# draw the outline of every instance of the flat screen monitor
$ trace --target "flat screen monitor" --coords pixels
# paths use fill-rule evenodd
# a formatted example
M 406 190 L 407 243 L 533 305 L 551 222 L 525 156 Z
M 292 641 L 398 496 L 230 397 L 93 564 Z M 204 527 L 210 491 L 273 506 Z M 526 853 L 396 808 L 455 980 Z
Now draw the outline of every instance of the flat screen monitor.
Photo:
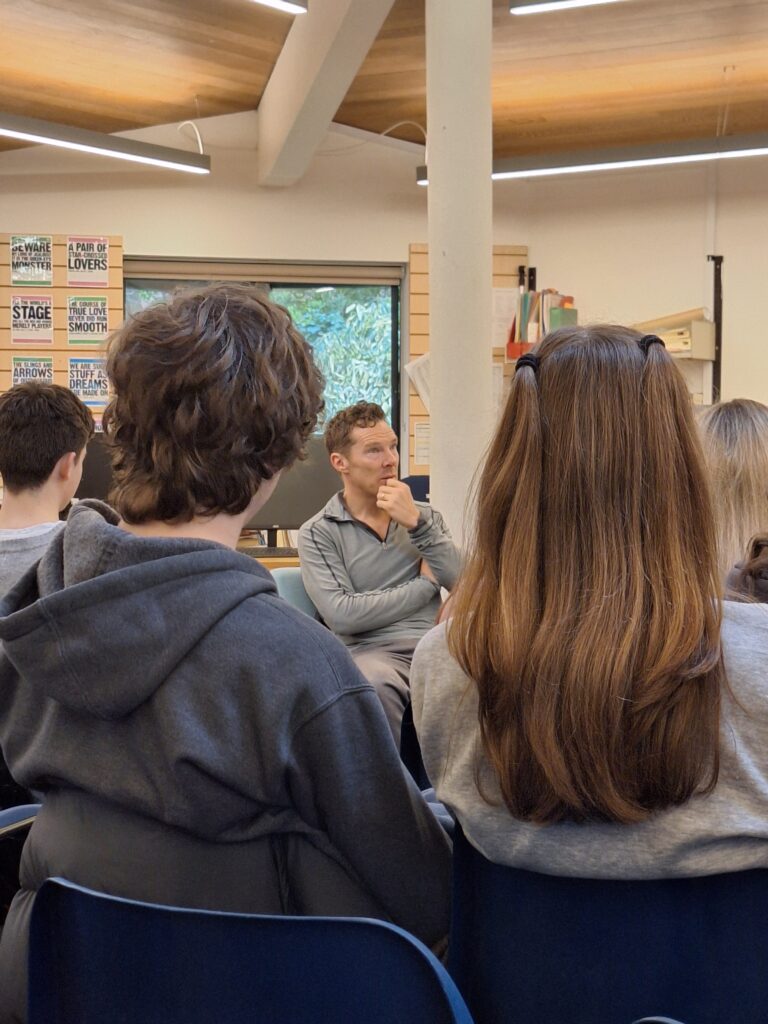
M 283 471 L 273 494 L 265 504 L 246 525 L 247 529 L 266 530 L 296 530 L 323 507 L 332 495 L 341 489 L 341 478 L 331 466 L 322 434 L 315 434 L 310 437 L 306 446 L 307 458 L 296 462 L 288 469 Z
M 112 483 L 112 471 L 110 458 L 103 433 L 95 433 L 88 443 L 81 481 L 75 495 L 78 498 L 96 498 L 106 502 Z
M 322 435 L 310 436 L 307 445 L 307 459 L 296 462 L 282 473 L 273 495 L 246 525 L 247 529 L 268 530 L 294 530 L 322 508 L 333 494 L 342 488 L 339 476 L 331 467 Z M 76 498 L 97 498 L 107 502 L 112 482 L 111 462 L 103 434 L 97 433 L 89 440 L 81 482 L 76 493 Z

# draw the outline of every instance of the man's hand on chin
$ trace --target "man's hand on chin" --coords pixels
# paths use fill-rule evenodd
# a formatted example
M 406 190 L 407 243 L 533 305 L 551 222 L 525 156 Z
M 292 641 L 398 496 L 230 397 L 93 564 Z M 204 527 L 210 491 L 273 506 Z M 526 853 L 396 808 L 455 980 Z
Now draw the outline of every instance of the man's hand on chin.
M 413 500 L 410 489 L 404 482 L 393 477 L 383 481 L 377 493 L 377 507 L 386 511 L 392 520 L 409 530 L 417 526 L 419 519 L 419 511 Z

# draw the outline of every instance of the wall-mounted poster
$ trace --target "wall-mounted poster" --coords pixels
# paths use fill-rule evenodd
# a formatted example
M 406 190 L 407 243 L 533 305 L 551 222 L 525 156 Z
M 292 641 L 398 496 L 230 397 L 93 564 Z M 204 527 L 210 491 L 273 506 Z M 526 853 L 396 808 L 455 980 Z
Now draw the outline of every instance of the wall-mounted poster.
M 106 339 L 108 332 L 108 313 L 106 296 L 68 296 L 67 338 L 68 344 L 86 344 L 101 345 Z
M 109 286 L 109 238 L 102 236 L 67 236 L 67 285 L 76 287 Z
M 53 356 L 39 356 L 35 355 L 21 356 L 13 355 L 12 360 L 12 386 L 31 381 L 49 384 L 53 384 Z
M 11 344 L 53 344 L 53 321 L 52 298 L 48 295 L 13 294 L 11 298 Z
M 69 357 L 69 388 L 88 406 L 102 407 L 109 401 L 108 381 L 104 359 L 87 357 Z
M 11 285 L 52 285 L 53 272 L 52 267 L 52 235 L 11 235 L 10 242 L 11 266 Z

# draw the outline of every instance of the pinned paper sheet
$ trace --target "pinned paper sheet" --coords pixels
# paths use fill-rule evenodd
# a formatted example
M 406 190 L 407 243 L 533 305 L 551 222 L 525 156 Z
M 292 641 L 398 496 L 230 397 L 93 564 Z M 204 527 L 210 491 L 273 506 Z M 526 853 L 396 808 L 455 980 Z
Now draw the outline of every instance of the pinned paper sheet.
M 509 341 L 510 331 L 516 315 L 519 292 L 519 288 L 493 288 L 492 294 L 493 298 L 492 315 L 492 347 L 505 347 Z
M 500 416 L 503 409 L 505 397 L 505 388 L 504 369 L 503 364 L 495 363 L 492 366 L 493 407 L 497 418 Z
M 422 422 L 414 423 L 414 447 L 413 460 L 416 465 L 428 465 L 430 461 L 430 451 L 431 437 L 430 422 Z
M 405 368 L 406 372 L 428 413 L 430 410 L 430 356 L 427 352 L 406 364 Z

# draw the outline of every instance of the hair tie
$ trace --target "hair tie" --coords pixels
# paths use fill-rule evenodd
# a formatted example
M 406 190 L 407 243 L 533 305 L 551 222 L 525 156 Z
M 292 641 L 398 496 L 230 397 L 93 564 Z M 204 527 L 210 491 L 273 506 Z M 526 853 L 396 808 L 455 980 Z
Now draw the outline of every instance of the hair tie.
M 638 344 L 647 358 L 649 347 L 653 344 L 659 344 L 665 349 L 665 345 L 662 339 L 656 335 L 648 334 L 638 340 Z
M 524 367 L 530 367 L 536 374 L 539 367 L 539 358 L 535 355 L 531 353 L 527 353 L 523 355 L 516 361 L 515 372 Z

